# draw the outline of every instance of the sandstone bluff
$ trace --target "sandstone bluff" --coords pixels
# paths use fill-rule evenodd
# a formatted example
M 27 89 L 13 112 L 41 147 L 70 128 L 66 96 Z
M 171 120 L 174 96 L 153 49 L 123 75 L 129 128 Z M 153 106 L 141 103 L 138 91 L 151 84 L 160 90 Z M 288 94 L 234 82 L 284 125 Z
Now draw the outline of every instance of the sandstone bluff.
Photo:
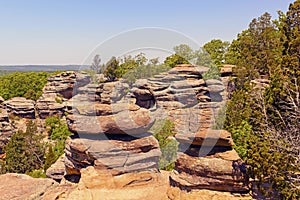
M 245 165 L 233 148 L 234 144 L 230 133 L 224 130 L 212 130 L 216 117 L 225 105 L 230 92 L 229 79 L 232 73 L 232 66 L 226 66 L 222 69 L 220 80 L 203 80 L 202 73 L 207 72 L 207 68 L 188 65 L 179 65 L 169 71 L 148 79 L 139 79 L 131 86 L 123 80 L 96 84 L 90 83 L 90 77 L 86 74 L 74 72 L 66 72 L 50 77 L 41 97 L 36 102 L 22 98 L 15 98 L 5 101 L 1 100 L 0 128 L 1 132 L 0 143 L 1 150 L 19 125 L 11 122 L 8 116 L 13 114 L 23 119 L 28 118 L 38 120 L 41 124 L 47 116 L 56 115 L 66 119 L 69 130 L 76 135 L 66 141 L 65 154 L 47 170 L 48 179 L 35 179 L 25 175 L 13 174 L 0 175 L 0 190 L 2 194 L 1 199 L 152 199 L 245 199 L 252 199 L 248 196 L 243 194 L 248 192 L 247 179 L 245 172 Z M 176 140 L 180 143 L 174 170 L 170 173 L 158 170 L 158 162 L 161 152 L 158 142 L 149 131 L 156 119 L 168 118 L 175 123 Z M 234 196 L 229 192 L 235 192 Z

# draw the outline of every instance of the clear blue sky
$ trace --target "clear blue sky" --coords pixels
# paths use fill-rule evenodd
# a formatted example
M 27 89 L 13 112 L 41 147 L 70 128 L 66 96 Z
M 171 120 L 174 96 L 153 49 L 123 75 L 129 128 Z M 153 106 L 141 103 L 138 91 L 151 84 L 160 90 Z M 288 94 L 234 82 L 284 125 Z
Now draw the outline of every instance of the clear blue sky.
M 197 41 L 201 45 L 213 39 L 220 39 L 230 41 L 235 38 L 238 33 L 247 28 L 248 24 L 252 19 L 261 15 L 266 11 L 277 17 L 276 10 L 287 11 L 289 4 L 294 0 L 282 0 L 278 1 L 270 0 L 182 0 L 147 0 L 118 0 L 29 0 L 0 0 L 0 65 L 13 64 L 81 64 L 85 58 L 97 45 L 113 35 L 135 28 L 142 27 L 158 27 L 172 29 L 184 33 Z

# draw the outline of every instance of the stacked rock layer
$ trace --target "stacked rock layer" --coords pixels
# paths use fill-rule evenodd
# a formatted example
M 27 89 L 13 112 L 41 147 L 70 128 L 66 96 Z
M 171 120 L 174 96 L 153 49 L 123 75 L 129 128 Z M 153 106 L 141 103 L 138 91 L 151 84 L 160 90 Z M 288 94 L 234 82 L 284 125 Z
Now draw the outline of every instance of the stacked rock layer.
M 98 187 L 116 190 L 125 191 L 125 187 L 137 192 L 147 189 L 159 188 L 162 183 L 162 178 L 158 170 L 158 160 L 161 153 L 158 142 L 148 131 L 154 122 L 151 117 L 151 114 L 149 110 L 140 106 L 123 100 L 129 87 L 126 83 L 118 82 L 108 82 L 99 84 L 88 84 L 82 87 L 76 88 L 75 96 L 67 102 L 67 106 L 69 114 L 67 117 L 67 123 L 70 131 L 74 132 L 75 138 L 66 140 L 65 157 L 64 162 L 66 171 L 65 177 L 81 176 L 80 183 L 81 187 L 91 189 L 92 194 Z M 141 198 L 147 199 L 145 193 Z M 94 180 L 91 182 L 86 180 Z

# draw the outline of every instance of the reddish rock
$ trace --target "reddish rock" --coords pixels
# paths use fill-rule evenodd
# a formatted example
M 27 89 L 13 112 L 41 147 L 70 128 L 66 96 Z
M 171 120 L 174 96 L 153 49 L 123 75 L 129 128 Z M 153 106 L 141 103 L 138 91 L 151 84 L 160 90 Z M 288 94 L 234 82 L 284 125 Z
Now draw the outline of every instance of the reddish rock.
M 161 154 L 157 140 L 153 136 L 149 135 L 140 136 L 140 138 L 136 138 L 129 136 L 121 135 L 117 136 L 102 136 L 102 138 L 98 138 L 93 140 L 80 138 L 71 140 L 72 139 L 67 140 L 65 152 L 66 154 L 65 164 L 67 169 L 67 174 L 80 174 L 80 169 L 90 166 L 94 166 L 98 168 L 111 170 L 118 174 L 141 171 L 157 171 L 158 167 L 157 165 L 159 156 Z
M 182 189 L 207 189 L 220 191 L 237 192 L 244 192 L 249 190 L 246 184 L 246 176 L 245 172 L 246 168 L 245 164 L 239 158 L 235 151 L 229 151 L 223 156 L 221 152 L 217 154 L 207 156 L 203 157 L 193 156 L 187 154 L 183 154 L 177 159 L 175 169 L 171 176 L 171 183 L 176 186 Z
M 85 134 L 105 134 L 103 133 L 110 134 L 142 134 L 148 131 L 153 124 L 153 120 L 151 119 L 149 110 L 142 108 L 135 110 L 135 106 L 132 106 L 133 111 L 128 110 L 122 111 L 118 113 L 113 115 L 101 116 L 91 116 L 75 115 L 71 115 L 67 116 L 68 125 L 70 130 L 74 133 Z
M 43 196 L 46 191 L 57 186 L 59 184 L 55 182 L 55 181 L 51 179 L 39 178 L 33 178 L 27 175 L 21 174 L 3 174 L 5 175 L 0 175 L 0 192 L 1 194 L 0 199 L 3 200 L 7 200 L 11 199 L 18 200 L 24 200 L 43 199 Z
M 207 129 L 209 130 L 204 130 L 196 133 L 194 134 L 178 134 L 177 133 L 176 138 L 180 143 L 184 143 L 191 144 L 201 146 L 217 146 L 230 147 L 234 145 L 233 141 L 231 137 L 231 133 L 225 130 L 211 130 Z

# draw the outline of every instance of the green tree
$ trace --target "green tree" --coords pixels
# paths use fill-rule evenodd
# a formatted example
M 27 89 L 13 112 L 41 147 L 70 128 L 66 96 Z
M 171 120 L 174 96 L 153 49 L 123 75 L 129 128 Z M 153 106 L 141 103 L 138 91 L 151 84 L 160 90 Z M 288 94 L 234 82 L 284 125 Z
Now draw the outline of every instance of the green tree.
M 113 81 L 118 77 L 120 72 L 117 71 L 119 67 L 119 63 L 117 59 L 115 58 L 117 57 L 112 57 L 106 64 L 104 74 L 108 79 L 109 81 Z
M 3 76 L 0 77 L 0 96 L 1 96 L 6 100 L 15 97 L 25 97 L 34 100 L 36 100 L 41 96 L 43 87 L 44 87 L 47 82 L 47 78 L 51 75 L 51 73 L 43 72 L 16 72 Z
M 34 122 L 30 120 L 27 124 L 26 132 L 20 131 L 20 130 L 12 136 L 5 149 L 6 154 L 5 165 L 4 167 L 7 172 L 14 173 L 21 173 L 30 172 L 37 169 L 41 169 L 44 163 L 44 159 L 45 147 L 44 143 L 42 141 L 42 135 L 37 132 L 37 127 Z
M 165 65 L 170 67 L 173 68 L 177 65 L 182 64 L 190 64 L 189 61 L 188 61 L 184 58 L 181 56 L 177 54 L 173 54 L 173 55 L 166 57 L 165 61 L 164 62 Z
M 158 120 L 157 125 L 155 125 L 154 132 L 154 137 L 158 140 L 162 153 L 161 157 L 160 157 L 158 165 L 159 165 L 159 169 L 167 170 L 171 170 L 175 167 L 174 163 L 176 159 L 178 147 L 178 142 L 173 138 L 172 138 L 175 134 L 175 126 L 173 122 L 167 119 L 168 120 Z
M 210 55 L 210 57 L 217 66 L 220 66 L 225 63 L 225 55 L 230 44 L 229 42 L 223 42 L 222 40 L 218 39 L 214 39 L 207 43 L 203 46 L 204 50 Z
M 50 139 L 54 142 L 55 145 L 54 145 L 53 149 L 51 148 L 53 151 L 54 155 L 55 161 L 64 153 L 65 143 L 66 139 L 70 136 L 73 135 L 69 130 L 65 122 L 64 122 L 59 118 L 55 116 L 51 116 L 46 119 L 46 126 L 48 127 L 48 131 Z M 51 153 L 50 149 L 47 153 Z M 49 163 L 51 163 L 50 160 Z M 52 158 L 47 158 L 50 159 Z
M 90 68 L 91 68 L 91 70 L 95 71 L 96 75 L 98 73 L 103 73 L 104 71 L 104 65 L 101 64 L 101 59 L 99 54 L 96 54 L 93 59 L 93 61 Z
M 57 159 L 55 158 L 57 157 L 54 152 L 53 149 L 52 145 L 50 144 L 48 148 L 48 150 L 45 157 L 46 157 L 45 160 L 44 170 L 47 170 L 51 165 L 55 163 Z

